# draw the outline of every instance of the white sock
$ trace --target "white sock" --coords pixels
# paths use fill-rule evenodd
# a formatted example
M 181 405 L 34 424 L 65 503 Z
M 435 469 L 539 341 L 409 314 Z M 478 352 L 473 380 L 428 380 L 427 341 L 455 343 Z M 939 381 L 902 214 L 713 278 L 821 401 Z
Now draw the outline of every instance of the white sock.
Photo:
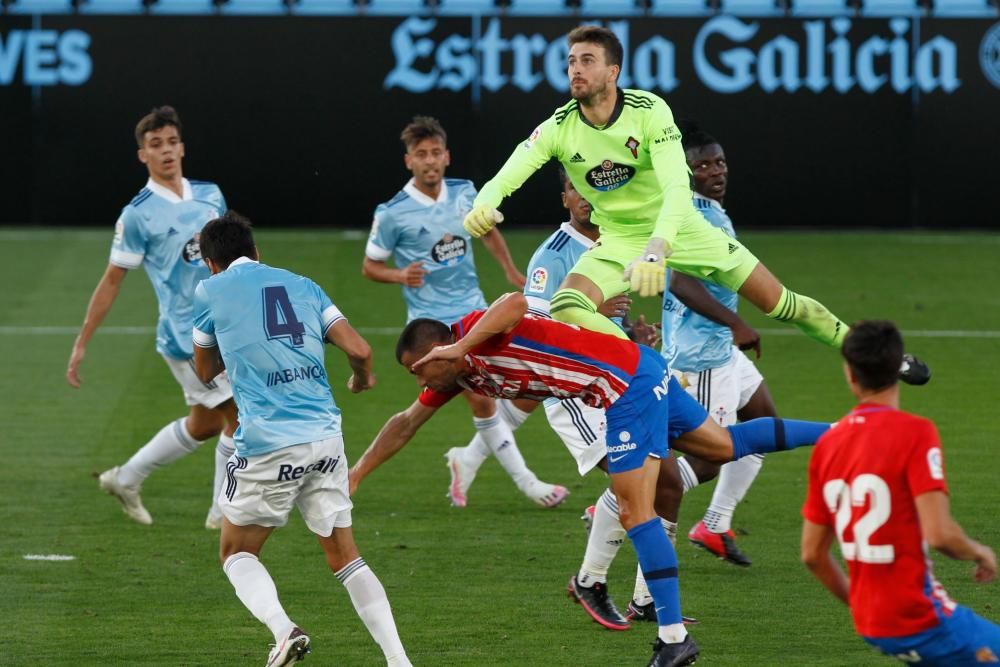
M 214 516 L 221 516 L 221 511 L 219 508 L 218 499 L 221 493 L 223 485 L 226 479 L 226 467 L 228 460 L 235 452 L 235 445 L 233 437 L 222 433 L 219 437 L 215 451 L 214 462 L 214 470 L 213 493 L 210 513 Z
M 233 586 L 237 596 L 251 613 L 271 630 L 277 644 L 295 627 L 280 604 L 274 583 L 266 569 L 252 553 L 240 552 L 228 557 L 223 565 L 223 569 Z
M 478 431 L 474 437 L 467 446 L 460 448 L 460 458 L 465 465 L 477 472 L 484 462 L 492 453 L 492 452 Z
M 658 636 L 661 641 L 668 644 L 681 642 L 687 637 L 688 633 L 683 623 L 678 623 L 665 626 L 659 626 L 658 631 Z
M 118 482 L 124 486 L 137 487 L 156 469 L 164 466 L 192 452 L 203 443 L 190 436 L 186 426 L 186 418 L 181 418 L 165 426 L 147 443 L 141 448 L 118 470 Z
M 727 463 L 722 466 L 717 484 L 713 494 L 711 502 L 703 520 L 709 531 L 716 533 L 724 533 L 730 530 L 732 517 L 736 507 L 746 495 L 759 472 L 763 462 L 763 455 L 755 454 Z
M 633 596 L 633 600 L 637 605 L 642 606 L 652 602 L 652 597 L 649 591 L 640 566 L 637 565 L 637 570 Z M 669 521 L 660 517 L 661 524 L 665 531 L 668 538 L 672 544 L 676 545 L 676 541 L 677 523 Z
M 619 520 L 617 500 L 612 491 L 607 488 L 595 504 L 595 512 L 583 562 L 577 576 L 577 583 L 583 587 L 591 587 L 596 583 L 606 583 L 608 570 L 626 537 L 626 532 Z
M 681 476 L 684 494 L 696 487 L 700 484 L 696 474 L 685 457 L 678 457 L 677 462 L 678 468 Z
M 531 414 L 520 409 L 511 401 L 507 399 L 501 399 L 496 401 L 498 412 L 504 421 L 513 430 L 517 430 Z
M 523 457 L 517 447 L 512 430 L 500 416 L 499 412 L 490 418 L 480 418 L 474 417 L 473 421 L 478 433 L 520 490 L 525 491 L 530 484 L 537 481 L 537 477 L 527 466 Z
M 348 591 L 355 609 L 371 635 L 381 648 L 390 665 L 409 666 L 409 662 L 397 631 L 390 606 L 383 586 L 361 557 L 358 557 L 334 574 Z

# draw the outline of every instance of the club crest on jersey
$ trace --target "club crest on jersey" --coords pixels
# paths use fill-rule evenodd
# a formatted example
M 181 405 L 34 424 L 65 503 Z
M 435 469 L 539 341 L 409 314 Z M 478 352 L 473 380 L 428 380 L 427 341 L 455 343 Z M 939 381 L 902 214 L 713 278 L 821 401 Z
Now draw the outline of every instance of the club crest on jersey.
M 629 149 L 633 157 L 637 159 L 639 154 L 637 153 L 640 143 L 638 140 L 631 136 L 630 135 L 624 145 Z
M 202 259 L 200 248 L 200 232 L 196 232 L 193 237 L 186 242 L 183 248 L 182 253 L 184 260 L 190 264 L 198 264 Z
M 467 245 L 466 241 L 463 237 L 446 234 L 431 248 L 431 257 L 436 263 L 447 266 L 457 265 L 465 259 L 467 252 Z
M 548 278 L 548 274 L 546 269 L 542 267 L 537 267 L 531 274 L 529 280 L 528 291 L 531 292 L 541 293 L 545 291 Z
M 585 179 L 590 186 L 596 190 L 604 192 L 615 190 L 627 184 L 635 176 L 636 170 L 633 166 L 616 163 L 608 159 L 604 159 L 599 166 L 593 168 L 586 174 Z

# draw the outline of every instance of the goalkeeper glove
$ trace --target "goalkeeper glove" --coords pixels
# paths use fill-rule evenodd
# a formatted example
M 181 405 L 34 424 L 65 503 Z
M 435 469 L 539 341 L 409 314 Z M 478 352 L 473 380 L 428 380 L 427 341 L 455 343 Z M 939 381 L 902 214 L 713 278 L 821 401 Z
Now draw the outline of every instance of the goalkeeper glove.
M 463 222 L 464 229 L 474 238 L 478 238 L 488 233 L 497 224 L 504 220 L 502 213 L 496 209 L 484 206 L 476 206 L 466 216 Z
M 631 290 L 643 297 L 654 296 L 663 292 L 665 288 L 665 261 L 672 253 L 669 243 L 661 238 L 651 237 L 642 255 L 631 262 L 624 272 L 624 278 L 629 281 Z

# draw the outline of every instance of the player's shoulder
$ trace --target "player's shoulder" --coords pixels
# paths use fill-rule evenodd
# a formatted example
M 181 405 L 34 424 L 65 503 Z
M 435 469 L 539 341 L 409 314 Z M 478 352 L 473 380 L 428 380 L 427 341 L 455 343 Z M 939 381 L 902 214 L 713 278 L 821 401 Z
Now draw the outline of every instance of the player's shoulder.
M 399 207 L 412 199 L 408 193 L 404 190 L 400 190 L 390 199 L 378 205 L 376 209 L 376 214 L 383 214 L 394 208 L 399 208 Z
M 551 123 L 555 125 L 560 125 L 569 118 L 575 117 L 578 113 L 579 107 L 578 101 L 574 99 L 557 108 L 553 113 L 551 117 L 542 124 Z
M 445 182 L 448 188 L 470 188 L 475 189 L 475 185 L 472 181 L 468 179 L 454 178 L 445 178 Z
M 195 198 L 203 198 L 212 195 L 221 195 L 221 188 L 215 183 L 210 181 L 195 179 L 187 179 L 190 185 Z
M 663 98 L 651 92 L 637 89 L 623 89 L 623 106 L 641 110 L 650 110 L 658 106 L 666 107 L 667 103 Z
M 154 193 L 147 187 L 143 187 L 129 202 L 124 208 L 124 211 L 136 211 L 143 207 L 149 208 L 149 203 Z

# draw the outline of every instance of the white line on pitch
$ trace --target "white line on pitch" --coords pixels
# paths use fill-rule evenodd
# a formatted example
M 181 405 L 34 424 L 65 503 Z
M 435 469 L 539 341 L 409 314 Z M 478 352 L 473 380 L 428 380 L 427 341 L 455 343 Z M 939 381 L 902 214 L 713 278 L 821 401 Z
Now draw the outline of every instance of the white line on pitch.
M 75 560 L 75 556 L 70 555 L 50 554 L 25 554 L 23 557 L 24 560 L 35 561 L 70 561 Z

